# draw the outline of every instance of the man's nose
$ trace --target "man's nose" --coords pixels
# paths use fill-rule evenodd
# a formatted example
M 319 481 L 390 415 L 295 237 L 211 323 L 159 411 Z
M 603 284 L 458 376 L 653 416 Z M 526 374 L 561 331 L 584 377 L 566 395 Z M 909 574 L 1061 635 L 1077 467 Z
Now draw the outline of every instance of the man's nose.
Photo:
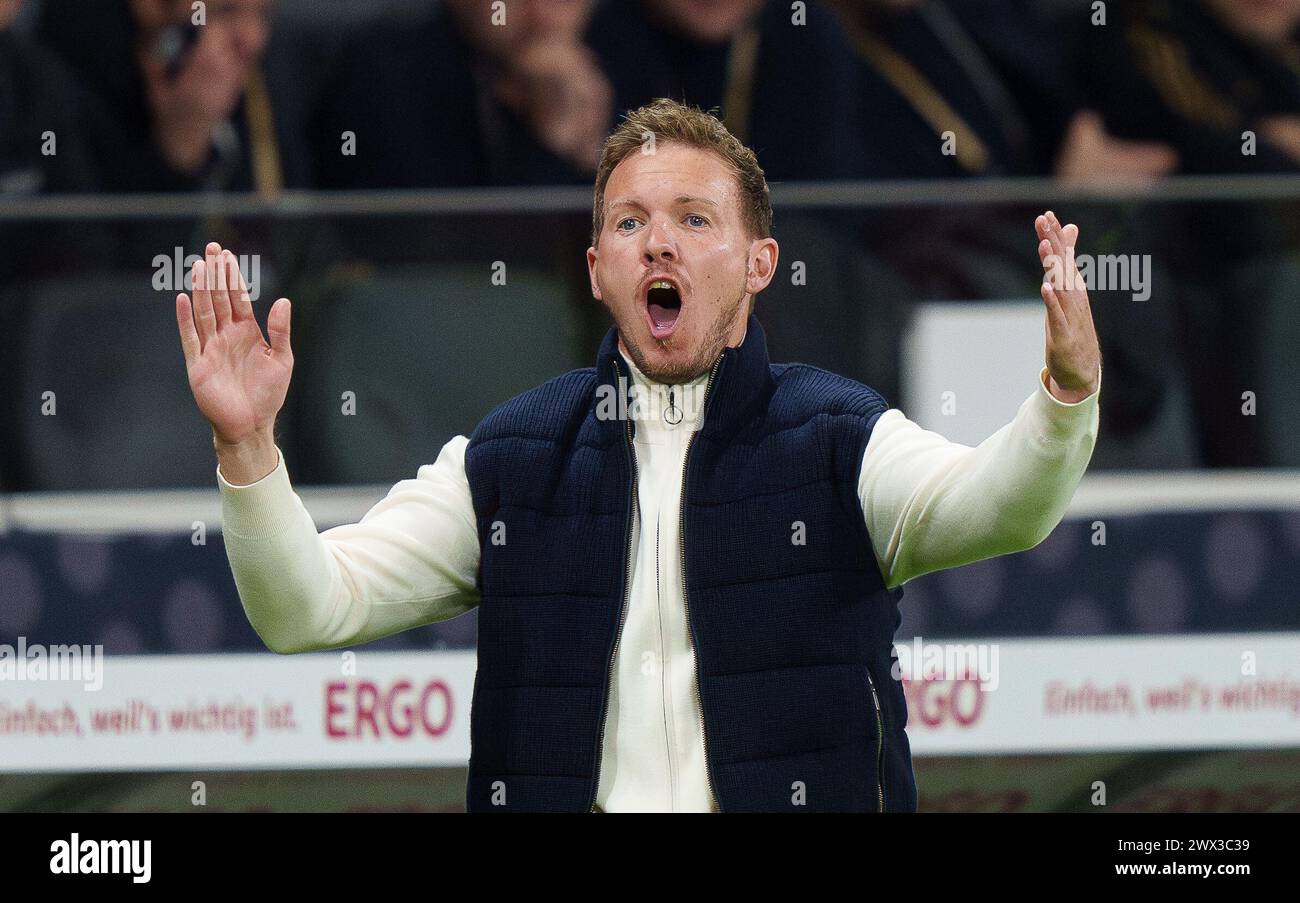
M 646 242 L 644 252 L 647 262 L 653 262 L 657 260 L 674 260 L 676 255 L 675 247 L 668 229 L 660 222 L 654 222 L 646 232 Z

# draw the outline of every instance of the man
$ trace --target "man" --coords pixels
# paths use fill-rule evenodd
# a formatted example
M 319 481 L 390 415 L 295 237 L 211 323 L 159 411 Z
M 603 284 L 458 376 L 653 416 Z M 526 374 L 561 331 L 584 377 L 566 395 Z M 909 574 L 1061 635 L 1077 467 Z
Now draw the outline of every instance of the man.
M 1197 0 L 1188 4 L 1163 0 L 1142 0 L 1116 7 L 1112 22 L 1102 29 L 1078 23 L 1076 81 L 1085 87 L 1082 101 L 1098 112 L 1110 131 L 1126 140 L 1167 142 L 1177 154 L 1177 174 L 1294 173 L 1300 164 L 1300 4 L 1297 0 L 1261 3 L 1244 0 Z M 1256 135 L 1257 141 L 1247 143 L 1246 132 Z
M 706 109 L 718 108 L 720 117 L 738 140 L 761 151 L 766 176 L 771 181 L 851 178 L 871 173 L 860 138 L 868 110 L 879 127 L 875 95 L 864 100 L 865 80 L 855 80 L 855 61 L 834 17 L 818 6 L 769 0 L 606 0 L 597 6 L 587 37 L 613 87 L 615 109 L 622 112 L 666 96 Z
M 1287 216 L 1250 200 L 1225 201 L 1155 206 L 1141 212 L 1129 252 L 1141 241 L 1161 269 L 1177 275 L 1176 291 L 1156 298 L 1146 311 L 1118 311 L 1123 320 L 1141 319 L 1143 340 L 1122 322 L 1101 325 L 1116 368 L 1126 360 L 1123 385 L 1150 386 L 1134 399 L 1145 404 L 1109 405 L 1112 414 L 1131 406 L 1133 414 L 1106 425 L 1117 433 L 1157 416 L 1160 405 L 1173 405 L 1174 393 L 1166 388 L 1169 372 L 1185 371 L 1191 426 L 1199 464 L 1211 467 L 1256 468 L 1283 464 L 1268 436 L 1287 432 L 1291 413 L 1284 404 L 1261 406 L 1261 416 L 1242 416 L 1243 392 L 1264 396 L 1271 384 L 1291 379 L 1281 367 L 1271 367 L 1262 352 L 1271 319 L 1291 316 L 1290 264 L 1295 246 Z M 1250 0 L 1138 0 L 1112 5 L 1112 18 L 1104 28 L 1076 22 L 1079 43 L 1075 82 L 1083 88 L 1083 102 L 1098 113 L 1110 133 L 1127 140 L 1167 142 L 1177 156 L 1176 174 L 1207 175 L 1300 172 L 1300 0 L 1261 3 Z M 1181 366 L 1152 373 L 1142 364 L 1152 356 L 1150 336 L 1167 330 Z
M 264 342 L 229 252 L 211 244 L 194 270 L 195 298 L 177 295 L 178 324 L 196 402 L 213 426 L 228 554 L 249 620 L 270 648 L 283 654 L 363 642 L 479 607 L 478 667 L 473 698 L 467 807 L 472 811 L 913 810 L 916 806 L 902 686 L 890 676 L 899 584 L 921 573 L 1035 545 L 1057 524 L 1090 456 L 1096 429 L 1100 358 L 1083 284 L 1054 263 L 1078 238 L 1049 213 L 1037 220 L 1047 314 L 1047 366 L 1014 421 L 977 448 L 956 445 L 911 423 L 866 386 L 809 366 L 770 364 L 752 302 L 778 271 L 766 182 L 755 157 L 714 117 L 665 99 L 630 113 L 607 141 L 596 181 L 592 246 L 586 251 L 592 291 L 615 319 L 594 368 L 569 372 L 502 405 L 379 503 L 358 523 L 318 533 L 291 487 L 271 432 L 292 372 L 289 301 L 273 305 Z
M 93 104 L 58 59 L 24 35 L 16 34 L 13 26 L 23 7 L 22 0 L 0 0 L 0 198 L 28 197 L 41 194 L 94 192 L 100 183 L 88 149 L 85 132 L 99 125 Z M 5 260 L 0 265 L 0 275 L 26 269 L 28 255 L 41 249 L 34 243 L 15 252 L 7 240 Z
M 100 189 L 101 180 L 89 139 L 104 122 L 103 112 L 58 58 L 30 39 L 18 20 L 24 12 L 22 0 L 0 0 L 0 203 L 12 216 L 13 202 L 64 193 L 91 193 Z M 68 267 L 67 247 L 78 247 L 78 264 L 90 269 L 115 258 L 112 238 L 100 225 L 85 220 L 0 218 L 0 362 L 0 383 L 19 386 L 24 376 L 31 290 L 27 281 L 62 274 Z M 26 466 L 21 453 L 19 391 L 0 402 L 0 490 L 12 490 L 24 486 Z
M 448 0 L 414 17 L 379 17 L 347 43 L 313 124 L 316 186 L 333 189 L 403 188 L 572 183 L 590 183 L 602 145 L 613 119 L 612 92 L 593 52 L 582 42 L 592 10 L 591 0 L 525 0 L 502 7 L 477 0 Z M 341 152 L 345 132 L 356 139 L 350 154 Z
M 303 114 L 288 114 L 282 107 L 303 106 L 297 86 L 306 81 L 301 71 L 284 71 L 272 78 L 270 68 L 296 58 L 284 50 L 270 55 L 272 3 L 268 0 L 209 0 L 200 10 L 187 0 L 119 0 L 93 5 L 70 0 L 48 0 L 42 7 L 38 30 L 42 41 L 60 56 L 108 110 L 108 126 L 92 137 L 106 192 L 179 192 L 201 190 L 254 190 L 271 197 L 284 188 L 305 187 L 308 181 L 305 149 L 301 148 L 293 123 Z
M 1013 0 L 968 0 L 959 4 L 937 0 L 823 0 L 838 15 L 860 61 L 864 96 L 870 97 L 872 114 L 860 123 L 871 167 L 864 175 L 879 178 L 943 178 L 961 176 L 1059 175 L 1074 178 L 1154 177 L 1167 173 L 1177 162 L 1172 150 L 1158 142 L 1126 142 L 1109 135 L 1095 112 L 1074 109 L 1060 12 Z M 952 148 L 943 153 L 947 133 L 953 136 Z

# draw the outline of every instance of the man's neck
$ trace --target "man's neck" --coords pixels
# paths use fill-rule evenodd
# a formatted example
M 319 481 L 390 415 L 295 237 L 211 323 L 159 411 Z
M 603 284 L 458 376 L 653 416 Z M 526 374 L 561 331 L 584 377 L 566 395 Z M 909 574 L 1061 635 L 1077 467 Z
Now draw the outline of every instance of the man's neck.
M 643 372 L 636 366 L 620 332 L 618 338 L 617 349 L 627 363 L 635 378 L 646 385 L 669 385 L 662 381 L 654 378 Z M 738 347 L 743 343 L 747 332 L 748 316 L 742 321 L 740 334 L 734 342 L 728 343 L 727 347 Z M 701 381 L 706 377 L 713 362 L 710 362 L 710 367 L 706 367 L 701 373 L 687 380 L 679 381 L 673 385 L 684 385 L 693 384 Z
M 641 371 L 626 352 L 620 341 L 619 349 L 631 374 L 631 384 L 638 407 L 636 415 L 638 436 L 645 429 L 645 435 L 654 435 L 666 430 L 698 428 L 703 422 L 702 417 L 709 374 L 706 370 L 689 380 L 671 384 L 652 379 Z
M 644 372 L 637 366 L 620 338 L 618 348 L 628 366 L 633 378 L 634 382 L 650 387 L 665 387 L 671 385 L 692 385 L 700 383 L 706 380 L 709 372 L 708 368 L 691 378 L 670 383 L 657 379 Z

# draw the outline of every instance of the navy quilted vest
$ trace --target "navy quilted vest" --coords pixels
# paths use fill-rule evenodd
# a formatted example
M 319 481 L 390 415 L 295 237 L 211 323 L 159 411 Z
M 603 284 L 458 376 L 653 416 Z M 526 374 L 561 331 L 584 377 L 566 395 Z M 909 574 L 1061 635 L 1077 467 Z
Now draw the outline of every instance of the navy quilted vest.
M 876 391 L 813 366 L 770 364 L 763 330 L 751 315 L 742 345 L 726 349 L 712 371 L 701 427 L 688 452 L 683 503 L 687 614 L 696 655 L 710 784 L 722 811 L 911 811 L 917 807 L 902 686 L 890 676 L 900 592 L 885 590 L 856 494 L 860 463 L 875 420 L 888 406 Z M 601 345 L 597 365 L 558 377 L 498 407 L 475 429 L 465 456 L 481 547 L 478 666 L 473 695 L 467 806 L 470 811 L 589 811 L 595 801 L 607 687 L 628 590 L 627 562 L 636 494 L 630 420 L 608 417 L 610 392 L 633 385 L 612 328 Z

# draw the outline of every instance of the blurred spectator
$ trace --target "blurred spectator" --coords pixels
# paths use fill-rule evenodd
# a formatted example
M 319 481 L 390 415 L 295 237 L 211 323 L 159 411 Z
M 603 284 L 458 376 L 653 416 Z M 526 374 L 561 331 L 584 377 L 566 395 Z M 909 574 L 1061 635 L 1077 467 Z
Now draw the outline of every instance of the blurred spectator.
M 874 177 L 921 178 L 978 175 L 1152 176 L 1166 174 L 1177 161 L 1172 151 L 1159 143 L 1122 141 L 1107 133 L 1099 117 L 1089 111 L 1076 111 L 1075 92 L 1059 21 L 1029 0 L 822 0 L 838 13 L 863 68 L 864 94 L 889 115 L 884 129 L 879 115 L 869 115 L 864 139 L 873 168 L 861 174 Z
M 98 180 L 85 140 L 95 127 L 90 102 L 58 59 L 40 47 L 14 34 L 10 29 L 22 6 L 22 0 L 0 0 L 0 196 L 20 196 L 40 193 L 87 192 L 98 188 Z
M 275 113 L 271 91 L 262 64 L 270 36 L 271 0 L 208 0 L 197 12 L 188 0 L 99 0 L 94 5 L 74 0 L 45 0 L 38 29 L 43 42 L 60 54 L 107 106 L 113 125 L 96 136 L 96 152 L 104 173 L 106 191 L 256 190 L 270 196 L 284 187 L 303 187 L 309 182 L 302 154 L 294 152 L 297 129 Z M 302 72 L 294 72 L 295 81 L 306 81 Z M 282 87 L 291 94 L 295 87 L 289 82 Z
M 1105 25 L 1081 25 L 1077 82 L 1087 88 L 1085 103 L 1100 113 L 1108 130 L 1123 138 L 1168 142 L 1179 155 L 1179 173 L 1290 172 L 1300 168 L 1300 3 L 1295 0 L 1133 0 L 1125 4 L 1110 4 L 1110 21 Z M 1250 154 L 1246 131 L 1256 134 L 1254 152 Z
M 614 87 L 617 110 L 633 109 L 658 97 L 669 97 L 707 109 L 716 108 L 732 133 L 755 149 L 769 181 L 847 178 L 860 170 L 862 149 L 856 142 L 862 130 L 857 124 L 863 104 L 850 81 L 854 61 L 835 19 L 813 3 L 799 10 L 783 0 L 605 0 L 596 11 L 588 37 Z
M 1028 0 L 823 0 L 840 18 L 857 59 L 861 102 L 868 112 L 862 123 L 863 168 L 856 175 L 873 178 L 930 178 L 1058 175 L 1079 178 L 1160 176 L 1172 170 L 1177 156 L 1163 143 L 1124 141 L 1108 133 L 1097 113 L 1081 108 L 1059 10 Z M 919 220 L 909 211 L 884 210 L 864 217 L 864 243 L 905 279 L 914 298 L 1014 298 L 1034 291 L 1024 266 L 1024 213 L 1005 206 L 937 208 Z M 1111 404 L 1102 412 L 1111 433 L 1117 411 L 1139 430 L 1149 422 L 1164 389 L 1149 377 L 1141 381 L 1131 378 L 1139 369 L 1112 344 L 1104 344 L 1115 384 Z M 1108 307 L 1096 317 L 1103 331 L 1115 321 Z M 1105 241 L 1103 232 L 1089 228 L 1085 218 L 1083 231 L 1095 242 Z M 1076 6 L 1070 15 L 1087 15 Z
M 99 190 L 100 180 L 87 140 L 101 127 L 95 104 L 56 57 L 14 32 L 12 26 L 23 5 L 22 0 L 0 0 L 0 201 L 60 193 L 85 193 Z M 26 221 L 0 219 L 0 282 L 7 286 L 15 279 L 59 272 L 67 267 L 69 248 L 77 248 L 81 262 L 91 265 L 107 256 L 108 250 L 98 231 L 66 219 Z M 11 300 L 0 313 L 0 333 L 11 327 L 6 318 L 13 314 L 17 303 Z
M 1077 20 L 1076 82 L 1083 90 L 1081 102 L 1096 110 L 1108 131 L 1123 138 L 1166 141 L 1178 155 L 1177 172 L 1191 174 L 1288 173 L 1300 169 L 1300 3 L 1295 0 L 1185 0 L 1136 0 L 1125 5 L 1111 4 L 1107 25 L 1096 24 L 1084 13 Z M 1212 467 L 1256 467 L 1284 463 L 1284 444 L 1267 442 L 1266 435 L 1293 435 L 1300 419 L 1267 390 L 1293 381 L 1281 357 L 1265 355 L 1266 323 L 1287 321 L 1294 306 L 1293 268 L 1296 251 L 1293 208 L 1228 201 L 1154 206 L 1142 212 L 1131 241 L 1153 251 L 1157 264 L 1173 276 L 1154 293 L 1155 306 L 1140 313 L 1120 312 L 1135 328 L 1109 329 L 1101 317 L 1098 326 L 1109 361 L 1149 359 L 1160 354 L 1147 341 L 1153 327 L 1170 332 L 1186 375 L 1191 418 L 1201 462 Z
M 0 0 L 0 203 L 47 193 L 93 191 L 98 183 L 83 141 L 91 126 L 88 103 L 56 59 L 14 33 L 12 26 L 22 7 L 22 0 Z M 17 385 L 23 324 L 23 294 L 18 284 L 21 278 L 67 266 L 66 225 L 0 219 L 0 338 L 0 382 L 8 388 Z M 12 489 L 17 480 L 12 424 L 16 423 L 17 392 L 9 390 L 0 399 L 0 490 Z
M 1099 26 L 1080 15 L 1076 81 L 1085 89 L 1083 103 L 1096 110 L 1110 132 L 1126 139 L 1166 141 L 1178 155 L 1177 172 L 1192 174 L 1296 172 L 1300 167 L 1300 4 L 1297 0 L 1134 0 L 1126 5 L 1111 4 L 1109 23 Z M 1273 275 L 1283 272 L 1295 250 L 1291 211 L 1247 202 L 1200 203 L 1150 208 L 1140 231 L 1158 261 L 1177 281 L 1156 291 L 1157 306 L 1142 315 L 1144 329 L 1111 333 L 1110 360 L 1151 354 L 1144 339 L 1153 323 L 1168 322 L 1187 376 L 1192 419 L 1202 462 L 1211 467 L 1257 467 L 1277 463 L 1260 423 L 1291 423 L 1295 415 L 1279 408 L 1261 387 L 1277 383 L 1278 363 L 1262 356 L 1263 326 L 1274 313 L 1293 308 L 1294 292 Z M 1259 411 L 1248 415 L 1246 399 L 1259 396 Z M 1102 323 L 1103 348 L 1109 341 Z
M 389 15 L 372 23 L 349 44 L 323 96 L 320 114 L 312 132 L 319 187 L 359 189 L 571 183 L 590 183 L 612 120 L 612 92 L 592 52 L 581 40 L 591 12 L 591 0 L 517 0 L 499 7 L 477 0 L 448 0 L 413 18 Z

